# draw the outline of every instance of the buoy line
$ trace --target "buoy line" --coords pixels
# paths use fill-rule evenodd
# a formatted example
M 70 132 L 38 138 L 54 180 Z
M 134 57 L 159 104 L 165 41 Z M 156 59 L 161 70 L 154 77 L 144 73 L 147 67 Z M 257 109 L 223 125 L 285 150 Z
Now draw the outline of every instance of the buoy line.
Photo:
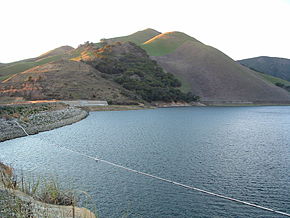
M 19 127 L 23 130 L 26 135 L 29 136 L 29 135 L 23 127 L 15 120 L 14 121 L 18 126 Z
M 63 146 L 58 145 L 53 143 L 54 146 L 68 151 L 72 153 L 78 154 L 89 159 L 91 159 L 98 162 L 102 162 L 118 168 L 120 168 L 128 171 L 131 172 L 153 178 L 158 180 L 172 184 L 189 189 L 193 190 L 213 196 L 235 202 L 260 209 L 282 215 L 290 217 L 290 214 L 277 210 L 262 206 L 252 203 L 234 198 L 226 196 L 219 194 L 195 187 L 187 185 L 167 179 L 143 172 L 123 166 L 106 160 L 88 155 L 68 148 Z M 21 125 L 16 121 L 15 121 L 20 128 L 24 131 L 27 136 L 29 136 L 29 135 Z

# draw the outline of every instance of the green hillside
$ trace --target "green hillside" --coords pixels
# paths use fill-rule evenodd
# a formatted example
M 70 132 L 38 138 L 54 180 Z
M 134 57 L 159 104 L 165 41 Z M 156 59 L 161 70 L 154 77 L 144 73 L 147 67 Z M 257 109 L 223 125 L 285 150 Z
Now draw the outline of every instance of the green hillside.
M 254 70 L 285 80 L 290 81 L 290 59 L 273 57 L 261 56 L 262 57 L 258 57 L 246 59 L 238 61 L 238 62 L 247 67 Z
M 262 73 L 259 73 L 263 78 L 277 86 L 278 86 L 290 92 L 290 82 L 286 80 L 281 79 L 276 77 L 274 77 L 270 75 Z
M 181 32 L 169 32 L 161 34 L 160 34 L 147 41 L 140 46 L 151 56 L 162 56 L 171 53 L 184 43 L 188 41 L 193 42 L 198 42 L 197 40 Z
M 286 86 L 290 86 L 290 82 L 286 80 L 281 79 L 267 74 L 261 73 L 259 74 L 268 81 L 274 84 L 280 83 L 286 85 Z
M 6 64 L 5 65 L 4 67 L 0 67 L 0 81 L 2 81 L 17 73 L 25 71 L 31 68 L 55 61 L 60 60 L 65 57 L 65 56 L 69 51 L 73 50 L 73 48 L 68 46 L 64 46 L 57 48 L 50 51 L 36 58 L 33 58 L 15 62 L 10 63 Z
M 140 45 L 150 39 L 160 34 L 161 33 L 153 29 L 147 28 L 149 29 L 142 30 L 127 36 L 117 37 L 116 38 L 104 39 L 104 41 L 111 42 L 118 42 L 116 41 L 125 42 L 132 42 L 138 45 Z

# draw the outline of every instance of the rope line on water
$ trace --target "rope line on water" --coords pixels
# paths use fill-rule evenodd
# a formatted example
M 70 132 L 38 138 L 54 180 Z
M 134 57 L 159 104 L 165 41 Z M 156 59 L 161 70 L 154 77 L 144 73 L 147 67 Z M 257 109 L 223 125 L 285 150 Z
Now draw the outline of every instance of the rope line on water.
M 290 217 L 290 214 L 277 210 L 262 206 L 256 204 L 230 197 L 225 196 L 220 194 L 218 194 L 195 187 L 187 185 L 167 179 L 147 173 L 143 172 L 123 166 L 106 160 L 88 155 L 68 148 L 66 147 L 55 144 L 51 144 L 56 147 L 69 151 L 69 152 L 78 154 L 89 159 L 91 159 L 98 162 L 102 162 L 118 168 L 120 168 L 128 171 L 131 172 L 153 178 L 158 180 L 172 184 L 189 189 L 193 190 L 213 196 L 235 202 L 260 209 L 282 215 Z M 25 132 L 28 137 L 29 135 L 21 125 L 16 121 L 15 121 L 20 128 Z
M 23 127 L 15 120 L 14 121 L 24 132 L 28 137 L 29 135 Z

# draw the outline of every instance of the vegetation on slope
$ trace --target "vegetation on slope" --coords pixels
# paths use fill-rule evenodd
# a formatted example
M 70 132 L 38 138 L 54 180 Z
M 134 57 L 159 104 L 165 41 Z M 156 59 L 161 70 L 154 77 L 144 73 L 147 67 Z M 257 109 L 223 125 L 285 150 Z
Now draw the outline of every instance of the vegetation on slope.
M 169 32 L 161 34 L 160 34 L 145 42 L 140 46 L 151 56 L 160 56 L 168 54 L 174 51 L 184 43 L 188 41 L 197 42 L 199 42 L 197 40 L 181 32 Z
M 151 60 L 144 50 L 130 42 L 120 43 L 122 42 L 116 42 L 118 43 L 109 44 L 100 49 L 95 49 L 92 47 L 88 48 L 82 55 L 83 56 L 76 58 L 91 65 L 98 70 L 103 73 L 105 78 L 110 79 L 116 82 L 126 89 L 132 91 L 144 100 L 148 102 L 157 101 L 163 101 L 167 102 L 176 101 L 183 101 L 188 102 L 195 101 L 199 98 L 190 93 L 183 93 L 177 88 L 181 86 L 180 81 L 175 78 L 172 74 L 163 72 L 163 70 L 155 61 Z
M 247 67 L 256 71 L 264 73 L 285 80 L 290 81 L 290 59 L 271 57 L 261 56 L 263 57 L 258 57 L 246 59 L 238 61 L 238 62 Z
M 20 218 L 37 217 L 90 217 L 95 218 L 96 216 L 91 212 L 86 209 L 75 207 L 79 204 L 81 196 L 87 198 L 87 196 L 83 195 L 79 192 L 71 190 L 63 190 L 56 181 L 44 179 L 28 179 L 22 174 L 19 178 L 14 174 L 14 170 L 0 162 L 0 217 L 18 217 Z M 62 207 L 64 206 L 70 206 L 68 207 Z
M 279 87 L 280 87 L 290 92 L 290 83 L 289 81 L 278 78 L 264 73 L 260 73 L 260 74 L 263 78 Z
M 9 63 L 0 68 L 0 81 L 2 81 L 17 73 L 25 71 L 31 68 L 62 59 L 68 56 L 69 58 L 69 52 L 73 50 L 73 48 L 69 46 L 64 46 L 57 48 L 43 54 L 36 58 L 33 58 L 15 62 Z
M 8 119 L 19 118 L 20 118 L 25 121 L 26 120 L 28 119 L 28 116 L 42 112 L 63 109 L 68 106 L 66 106 L 62 104 L 53 104 L 43 103 L 41 104 L 36 104 L 30 105 L 32 104 L 14 105 L 4 106 L 0 106 L 0 118 Z
M 153 29 L 147 28 L 149 29 L 142 30 L 127 36 L 113 38 L 107 39 L 103 39 L 100 41 L 105 41 L 110 43 L 111 42 L 132 42 L 138 45 L 139 45 L 156 36 L 160 34 L 161 33 Z
M 113 100 L 123 102 L 129 102 L 130 98 L 121 93 L 125 90 L 119 85 L 114 82 L 101 77 L 101 73 L 89 65 L 81 62 L 66 60 L 61 60 L 36 67 L 21 73 L 19 73 L 0 83 L 0 96 L 5 97 L 22 97 L 27 100 L 54 99 L 66 100 L 79 99 L 104 100 L 110 101 Z

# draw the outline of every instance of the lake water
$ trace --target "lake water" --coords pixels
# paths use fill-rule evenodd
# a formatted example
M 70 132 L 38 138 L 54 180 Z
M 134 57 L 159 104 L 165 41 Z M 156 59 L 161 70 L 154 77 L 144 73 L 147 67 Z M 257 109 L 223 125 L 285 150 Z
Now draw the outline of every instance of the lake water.
M 280 217 L 276 214 L 214 197 L 130 172 L 100 162 L 96 162 L 74 153 L 70 153 L 55 146 L 60 145 L 89 155 L 98 157 L 128 167 L 178 182 L 253 203 L 290 213 L 290 107 L 192 107 L 131 111 L 107 112 L 92 112 L 88 118 L 72 125 L 31 136 L 16 139 L 0 143 L 0 160 L 11 164 L 16 168 L 32 174 L 49 176 L 57 179 L 66 187 L 79 189 L 88 193 L 93 198 L 87 206 L 91 208 L 96 207 L 100 217 L 240 217 Z

